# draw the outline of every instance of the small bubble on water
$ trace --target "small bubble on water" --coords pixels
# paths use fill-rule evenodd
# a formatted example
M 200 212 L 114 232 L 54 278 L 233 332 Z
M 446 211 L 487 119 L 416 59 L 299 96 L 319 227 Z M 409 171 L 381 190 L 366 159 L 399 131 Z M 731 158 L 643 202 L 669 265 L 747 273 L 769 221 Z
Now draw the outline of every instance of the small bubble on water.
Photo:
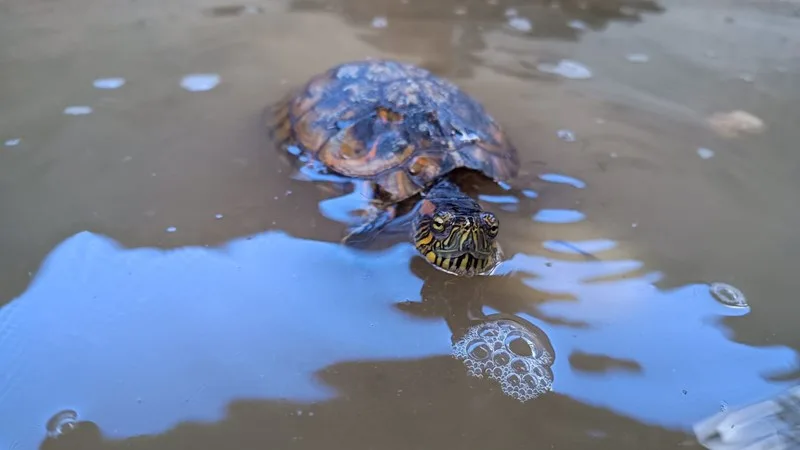
M 576 139 L 575 133 L 567 129 L 561 129 L 557 131 L 557 134 L 558 138 L 564 141 L 569 142 L 574 142 Z
M 93 86 L 98 89 L 104 89 L 108 90 L 117 89 L 123 86 L 126 82 L 125 78 L 117 77 L 110 78 L 100 78 L 93 81 Z
M 287 190 L 285 193 L 285 196 L 288 196 L 292 194 L 292 191 L 291 190 Z
M 568 22 L 568 26 L 571 28 L 579 30 L 584 30 L 588 29 L 588 27 L 586 23 L 580 20 L 572 20 Z
M 215 219 L 222 219 L 224 217 L 223 214 L 216 214 L 215 217 Z
M 171 226 L 166 229 L 167 232 L 172 233 L 176 232 L 177 230 L 177 228 L 173 226 Z
M 181 87 L 188 91 L 193 92 L 208 91 L 216 87 L 220 82 L 221 78 L 218 74 L 206 73 L 200 73 L 198 74 L 191 74 L 183 77 L 180 83 Z
M 16 138 L 12 139 L 9 139 L 4 142 L 4 145 L 7 147 L 12 147 L 16 146 L 20 144 L 21 140 L 20 138 Z
M 724 305 L 736 308 L 746 308 L 749 306 L 743 293 L 737 288 L 728 284 L 719 282 L 715 282 L 710 285 L 710 291 L 713 297 Z
M 521 17 L 511 17 L 508 22 L 509 27 L 521 32 L 530 32 L 533 27 L 532 23 L 527 18 Z
M 560 61 L 556 64 L 544 63 L 537 65 L 537 69 L 542 72 L 559 75 L 565 78 L 578 80 L 591 78 L 593 74 L 589 68 L 578 62 L 566 59 Z
M 467 9 L 464 7 L 457 7 L 454 11 L 455 14 L 458 15 L 466 15 L 467 13 Z
M 514 8 L 507 8 L 504 13 L 506 17 L 512 17 L 517 16 L 518 13 L 516 9 Z
M 707 148 L 698 148 L 697 151 L 698 156 L 703 159 L 709 159 L 713 157 L 715 153 L 714 152 L 714 151 Z
M 384 28 L 388 26 L 388 21 L 386 17 L 382 16 L 377 16 L 372 19 L 371 26 L 374 28 Z
M 85 115 L 89 114 L 93 112 L 92 108 L 88 106 L 71 106 L 64 108 L 63 113 L 67 115 Z
M 635 53 L 630 54 L 626 55 L 626 59 L 630 62 L 639 63 L 645 63 L 649 61 L 649 56 L 645 54 Z
M 59 412 L 49 419 L 46 425 L 47 435 L 52 438 L 56 438 L 75 429 L 77 423 L 78 415 L 76 411 L 67 409 Z
M 743 81 L 750 83 L 754 82 L 754 76 L 750 74 L 740 74 L 738 78 Z

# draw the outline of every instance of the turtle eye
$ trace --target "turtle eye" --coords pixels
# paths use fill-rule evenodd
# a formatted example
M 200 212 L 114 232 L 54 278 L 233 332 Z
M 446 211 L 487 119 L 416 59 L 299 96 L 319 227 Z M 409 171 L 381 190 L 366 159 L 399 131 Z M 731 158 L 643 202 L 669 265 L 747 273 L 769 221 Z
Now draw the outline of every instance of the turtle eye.
M 445 231 L 444 230 L 447 219 L 445 216 L 436 214 L 433 219 L 431 225 L 434 231 L 439 232 Z
M 497 236 L 499 229 L 499 222 L 496 216 L 489 212 L 485 212 L 480 215 L 487 228 L 487 232 L 491 238 Z

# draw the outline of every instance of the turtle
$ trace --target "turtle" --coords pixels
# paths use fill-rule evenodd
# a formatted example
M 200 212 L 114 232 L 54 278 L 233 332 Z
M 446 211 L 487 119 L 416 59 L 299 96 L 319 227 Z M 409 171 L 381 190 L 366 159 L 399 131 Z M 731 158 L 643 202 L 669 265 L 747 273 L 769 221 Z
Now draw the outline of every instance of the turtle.
M 491 274 L 503 256 L 497 240 L 500 224 L 496 215 L 486 210 L 463 189 L 463 174 L 471 173 L 496 183 L 507 182 L 519 174 L 519 155 L 508 135 L 478 101 L 453 83 L 413 64 L 387 59 L 366 59 L 341 63 L 311 77 L 305 84 L 292 90 L 265 111 L 269 135 L 278 147 L 333 174 L 367 182 L 371 195 L 365 219 L 347 229 L 341 243 L 353 247 L 361 247 L 373 241 L 381 232 L 406 232 L 421 256 L 438 269 L 453 275 L 470 276 Z

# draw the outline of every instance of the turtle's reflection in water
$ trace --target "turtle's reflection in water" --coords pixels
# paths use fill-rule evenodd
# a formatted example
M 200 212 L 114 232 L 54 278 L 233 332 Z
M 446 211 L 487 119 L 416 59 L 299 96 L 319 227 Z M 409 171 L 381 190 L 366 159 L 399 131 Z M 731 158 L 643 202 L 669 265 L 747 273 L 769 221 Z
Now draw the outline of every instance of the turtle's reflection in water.
M 398 309 L 419 317 L 443 317 L 452 332 L 452 355 L 463 362 L 469 374 L 476 377 L 490 379 L 497 383 L 505 394 L 523 402 L 539 397 L 551 390 L 554 377 L 551 367 L 555 359 L 555 351 L 545 331 L 514 313 L 524 308 L 514 307 L 513 296 L 509 296 L 510 301 L 503 301 L 511 291 L 508 287 L 520 287 L 531 293 L 531 288 L 518 283 L 513 275 L 502 276 L 454 277 L 428 267 L 421 258 L 414 258 L 410 266 L 413 273 L 424 280 L 420 301 L 407 301 L 397 304 Z M 483 307 L 488 305 L 502 312 L 485 315 Z

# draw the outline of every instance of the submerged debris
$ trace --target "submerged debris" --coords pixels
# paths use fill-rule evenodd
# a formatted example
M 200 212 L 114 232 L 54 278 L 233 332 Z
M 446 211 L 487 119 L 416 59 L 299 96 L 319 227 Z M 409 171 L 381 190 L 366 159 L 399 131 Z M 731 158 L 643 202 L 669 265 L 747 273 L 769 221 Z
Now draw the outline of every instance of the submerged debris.
M 795 386 L 768 399 L 735 408 L 726 407 L 720 412 L 700 421 L 692 427 L 697 439 L 704 447 L 714 450 L 755 450 L 760 449 L 783 450 L 796 449 L 800 438 L 800 386 Z

